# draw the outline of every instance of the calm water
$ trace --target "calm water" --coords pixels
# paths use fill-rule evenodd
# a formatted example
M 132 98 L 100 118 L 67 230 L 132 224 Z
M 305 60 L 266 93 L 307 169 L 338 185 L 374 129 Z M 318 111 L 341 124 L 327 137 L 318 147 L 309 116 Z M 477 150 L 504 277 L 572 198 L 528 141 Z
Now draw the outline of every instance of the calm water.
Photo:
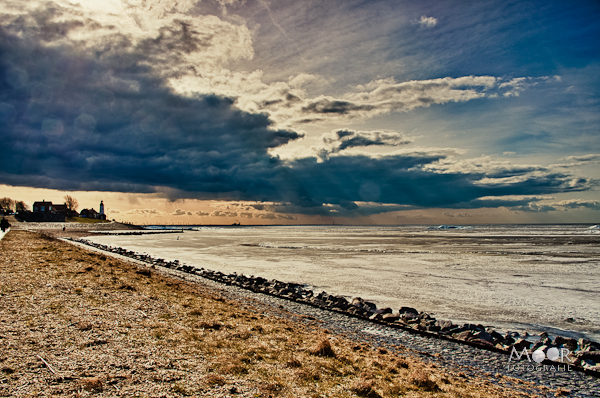
M 358 296 L 395 309 L 405 305 L 433 313 L 437 318 L 494 325 L 500 329 L 546 331 L 600 340 L 600 231 L 587 225 L 477 226 L 461 229 L 431 229 L 426 226 L 379 227 L 311 226 L 244 227 L 238 228 L 202 228 L 177 234 L 138 236 L 97 236 L 88 239 L 98 242 L 214 270 L 230 273 L 234 272 L 307 284 L 317 292 L 323 290 L 350 298 Z

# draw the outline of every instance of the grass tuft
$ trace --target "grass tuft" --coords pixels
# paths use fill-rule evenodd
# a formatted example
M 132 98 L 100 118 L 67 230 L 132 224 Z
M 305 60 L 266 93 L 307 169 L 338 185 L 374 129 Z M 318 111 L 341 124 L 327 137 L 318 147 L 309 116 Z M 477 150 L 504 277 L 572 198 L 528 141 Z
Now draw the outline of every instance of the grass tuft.
M 375 390 L 374 383 L 372 380 L 359 379 L 352 385 L 351 390 L 361 397 L 374 398 L 381 398 L 381 395 Z
M 205 383 L 209 385 L 218 385 L 222 386 L 222 385 L 226 384 L 226 380 L 222 375 L 218 374 L 209 374 L 205 379 Z
M 298 360 L 295 358 L 293 358 L 286 362 L 286 367 L 291 368 L 298 368 L 302 367 L 302 363 Z
M 87 391 L 102 392 L 103 390 L 103 384 L 101 379 L 97 377 L 88 377 L 90 378 L 85 378 L 80 380 L 80 383 L 83 389 Z
M 440 389 L 435 381 L 431 380 L 431 373 L 427 370 L 423 368 L 418 368 L 411 371 L 410 377 L 411 383 L 420 389 L 427 391 L 440 391 Z
M 313 348 L 308 351 L 313 355 L 321 356 L 326 357 L 335 357 L 336 355 L 334 351 L 328 338 L 321 338 Z

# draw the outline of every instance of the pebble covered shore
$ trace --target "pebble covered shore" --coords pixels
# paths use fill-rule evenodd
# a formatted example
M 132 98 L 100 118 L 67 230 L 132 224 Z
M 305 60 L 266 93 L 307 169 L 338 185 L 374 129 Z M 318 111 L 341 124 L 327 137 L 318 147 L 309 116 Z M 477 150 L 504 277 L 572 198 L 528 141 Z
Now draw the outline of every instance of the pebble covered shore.
M 316 294 L 297 284 L 291 284 L 234 274 L 228 275 L 215 271 L 194 268 L 175 261 L 171 262 L 115 247 L 111 247 L 80 239 L 72 239 L 71 241 L 138 262 L 143 265 L 161 269 L 185 279 L 201 280 L 234 295 L 250 297 L 267 305 L 281 307 L 302 316 L 301 321 L 317 323 L 320 327 L 377 345 L 395 346 L 400 345 L 414 351 L 424 359 L 437 363 L 441 366 L 457 368 L 468 375 L 487 375 L 492 380 L 500 375 L 532 383 L 531 393 L 539 393 L 533 386 L 545 386 L 552 389 L 561 388 L 568 396 L 589 397 L 600 396 L 600 382 L 597 369 L 600 361 L 600 347 L 597 343 L 582 339 L 578 341 L 560 336 L 553 338 L 546 335 L 539 336 L 536 342 L 511 333 L 503 336 L 491 329 L 480 325 L 454 325 L 448 321 L 437 320 L 427 314 L 405 306 L 397 312 L 390 309 L 377 309 L 375 305 L 357 297 L 350 302 L 343 297 L 331 296 L 324 292 Z M 522 361 L 509 363 L 509 355 L 514 345 L 521 352 L 525 347 L 530 352 L 566 348 L 571 352 L 571 362 L 553 362 L 546 360 L 540 363 Z

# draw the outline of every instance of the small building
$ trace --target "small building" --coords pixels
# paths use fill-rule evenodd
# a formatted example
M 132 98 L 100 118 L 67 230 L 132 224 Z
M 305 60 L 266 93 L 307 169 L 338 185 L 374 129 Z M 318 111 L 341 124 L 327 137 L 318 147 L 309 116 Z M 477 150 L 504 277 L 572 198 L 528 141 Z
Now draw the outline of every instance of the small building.
M 33 203 L 33 212 L 36 213 L 49 213 L 53 211 L 53 206 L 52 202 L 47 202 L 43 199 L 40 203 L 39 201 Z
M 87 218 L 98 219 L 99 217 L 99 213 L 92 208 L 90 209 L 83 209 L 80 213 L 80 217 Z
M 52 206 L 54 212 L 67 216 L 68 210 L 66 204 L 57 204 Z

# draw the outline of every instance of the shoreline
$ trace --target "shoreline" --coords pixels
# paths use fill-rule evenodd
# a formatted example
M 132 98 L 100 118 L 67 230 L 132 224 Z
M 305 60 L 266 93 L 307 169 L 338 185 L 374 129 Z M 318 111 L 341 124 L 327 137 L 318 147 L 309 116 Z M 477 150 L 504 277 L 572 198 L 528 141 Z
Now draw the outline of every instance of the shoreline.
M 327 329 L 328 321 L 295 312 L 253 297 L 241 296 L 208 283 L 193 283 L 145 267 L 141 267 L 38 234 L 12 230 L 0 243 L 0 292 L 3 302 L 0 324 L 0 396 L 92 395 L 103 392 L 112 396 L 158 396 L 166 394 L 170 396 L 291 396 L 322 394 L 330 396 L 430 396 L 437 391 L 461 395 L 501 397 L 523 394 L 530 396 L 552 396 L 574 390 L 576 386 L 550 387 L 501 375 L 489 375 L 475 367 L 472 375 L 443 364 L 442 360 L 399 345 L 400 341 L 385 341 L 375 336 L 376 346 L 360 331 Z M 573 374 L 580 386 L 595 382 Z
M 572 314 L 568 311 L 564 311 L 560 320 L 552 323 L 544 323 L 543 318 L 535 319 L 535 316 L 527 320 L 516 317 L 509 318 L 505 315 L 498 317 L 486 316 L 485 307 L 476 307 L 468 317 L 454 310 L 446 313 L 435 306 L 428 306 L 426 302 L 420 302 L 417 296 L 417 300 L 401 300 L 400 306 L 408 305 L 425 308 L 425 311 L 438 314 L 441 318 L 457 323 L 492 325 L 497 330 L 504 334 L 509 331 L 516 331 L 525 335 L 531 334 L 535 335 L 545 332 L 549 334 L 578 339 L 582 338 L 597 342 L 600 335 L 597 328 L 584 329 L 586 323 L 590 322 L 584 314 Z M 182 230 L 158 230 L 140 230 L 138 226 L 112 222 L 97 224 L 81 224 L 75 223 L 68 225 L 66 232 L 61 232 L 64 223 L 19 223 L 18 227 L 25 227 L 29 230 L 38 231 L 56 237 L 81 238 L 86 236 L 115 235 L 121 236 L 134 235 L 151 235 L 157 233 L 178 234 Z M 558 244 L 573 244 L 580 241 L 584 243 L 598 243 L 599 235 L 563 235 Z M 480 238 L 472 236 L 456 236 L 443 232 L 435 235 L 438 239 L 459 239 L 459 241 L 467 241 L 471 245 L 476 245 Z M 543 245 L 550 244 L 557 244 L 553 237 L 531 235 L 530 238 Z M 366 293 L 365 298 L 374 298 L 380 306 L 394 306 L 399 304 L 389 299 L 382 300 L 376 296 L 370 296 Z M 352 295 L 348 295 L 338 289 L 334 289 L 333 294 L 341 294 L 348 299 L 362 292 L 357 291 Z M 301 284 L 305 282 L 302 278 L 287 278 L 286 282 L 296 282 Z M 417 239 L 416 245 L 422 245 L 419 239 L 423 240 L 432 231 L 428 231 L 422 238 L 417 235 L 413 239 Z M 492 247 L 492 251 L 482 253 L 483 255 L 504 254 L 500 252 L 496 253 Z M 224 272 L 239 272 L 239 270 L 225 267 Z M 484 234 L 485 239 L 492 237 L 487 235 L 485 230 L 476 235 Z M 501 239 L 513 239 L 514 235 L 509 236 L 501 236 Z M 191 263 L 196 267 L 201 267 L 205 264 Z M 170 255 L 169 260 L 182 259 Z M 154 251 L 153 255 L 160 257 L 160 253 Z M 527 252 L 528 253 L 515 253 L 525 255 L 536 254 Z M 253 246 L 244 243 L 240 246 Z M 278 278 L 277 274 L 268 277 Z M 516 277 L 528 275 L 512 275 Z M 314 281 L 308 281 L 316 286 Z M 542 282 L 541 288 L 546 288 Z M 213 269 L 222 269 L 218 267 Z
M 283 282 L 275 280 L 268 281 L 261 277 L 250 277 L 235 273 L 229 274 L 180 264 L 178 260 L 171 261 L 140 254 L 117 247 L 108 246 L 81 239 L 72 239 L 68 240 L 109 253 L 116 254 L 136 260 L 154 269 L 158 267 L 176 270 L 227 285 L 233 285 L 247 290 L 288 300 L 353 317 L 364 319 L 390 328 L 401 329 L 407 332 L 427 337 L 447 340 L 494 352 L 509 355 L 514 346 L 519 352 L 525 348 L 533 352 L 540 348 L 546 350 L 553 347 L 567 350 L 575 355 L 574 366 L 577 370 L 596 377 L 600 377 L 600 367 L 595 360 L 593 366 L 585 362 L 587 350 L 600 351 L 600 344 L 583 338 L 578 340 L 558 335 L 552 340 L 545 331 L 538 336 L 521 336 L 515 332 L 509 332 L 503 337 L 492 328 L 468 323 L 461 325 L 456 325 L 446 320 L 437 320 L 428 314 L 408 307 L 402 307 L 397 315 L 391 308 L 377 309 L 376 305 L 357 297 L 351 303 L 341 296 L 333 296 L 323 292 L 316 296 L 312 290 L 304 289 L 301 284 Z M 542 364 L 550 366 L 558 366 L 563 364 L 546 360 Z
M 205 287 L 209 286 L 222 294 L 234 292 L 234 296 L 245 301 L 250 296 L 254 302 L 259 302 L 270 307 L 284 308 L 289 311 L 305 315 L 293 317 L 296 322 L 306 323 L 304 316 L 316 325 L 321 327 L 325 326 L 331 332 L 345 336 L 359 334 L 358 341 L 368 341 L 375 347 L 387 339 L 386 347 L 393 346 L 399 341 L 410 341 L 417 344 L 408 349 L 418 353 L 422 359 L 429 360 L 437 355 L 432 346 L 438 347 L 437 351 L 456 351 L 473 358 L 479 358 L 480 362 L 476 363 L 471 362 L 470 366 L 480 367 L 484 364 L 489 365 L 490 361 L 483 352 L 494 353 L 477 348 L 442 340 L 435 337 L 421 337 L 412 333 L 400 330 L 392 333 L 387 325 L 379 325 L 370 321 L 357 318 L 350 318 L 345 314 L 336 314 L 324 309 L 316 307 L 307 308 L 306 304 L 296 302 L 246 290 L 240 290 L 238 286 L 224 284 L 193 275 L 183 273 L 177 270 L 165 268 L 159 272 L 165 276 L 182 280 L 188 280 Z M 499 373 L 505 377 L 513 377 L 551 388 L 566 388 L 576 392 L 583 383 L 592 383 L 596 391 L 600 391 L 599 379 L 581 374 L 574 380 L 567 380 L 573 378 L 572 372 L 566 375 L 562 375 L 562 381 L 557 384 L 547 383 L 541 378 L 526 372 L 510 372 L 500 369 Z M 63 234 L 61 229 L 39 229 L 42 239 L 50 240 Z M 131 258 L 122 257 L 121 260 L 137 264 L 143 270 L 148 270 L 153 273 L 159 271 L 159 267 L 152 269 L 148 265 Z M 77 232 L 84 233 L 88 236 L 95 235 L 88 232 L 95 226 L 90 224 L 80 227 Z M 471 376 L 479 377 L 487 372 L 475 369 L 474 373 L 466 372 Z M 504 364 L 506 360 L 506 354 L 496 354 L 502 356 L 495 359 L 495 362 Z M 498 372 L 498 368 L 487 368 L 488 375 Z M 441 360 L 442 366 L 448 366 L 448 358 Z M 95 252 L 93 248 L 89 247 L 85 250 Z M 21 223 L 13 231 L 18 232 Z M 462 366 L 460 361 L 452 365 Z M 114 256 L 113 252 L 103 254 Z M 387 336 L 392 334 L 398 337 L 394 338 Z M 82 236 L 78 233 L 72 237 Z M 336 319 L 333 323 L 329 319 Z M 405 347 L 411 347 L 409 343 Z M 2 381 L 0 377 L 0 386 Z
M 68 228 L 66 232 L 61 231 L 63 223 L 36 223 L 36 225 L 31 225 L 31 223 L 18 223 L 20 227 L 35 227 L 31 229 L 56 237 L 79 238 L 87 236 L 110 235 L 129 235 L 161 233 L 179 233 L 179 230 L 175 231 L 170 230 L 162 231 L 147 230 L 141 231 L 139 226 L 111 222 L 109 223 L 87 224 L 72 223 Z M 596 343 L 599 341 L 594 338 L 598 333 L 594 331 L 592 332 L 579 331 L 576 329 L 565 329 L 571 325 L 566 324 L 558 326 L 551 326 L 542 324 L 524 323 L 515 322 L 507 320 L 499 321 L 485 319 L 478 322 L 486 325 L 490 325 L 503 334 L 507 332 L 515 331 L 519 332 L 530 341 L 535 342 L 535 335 L 546 333 L 553 335 L 564 337 L 573 338 L 577 340 L 582 338 Z M 456 323 L 473 324 L 473 320 L 478 318 L 460 318 L 442 317 L 442 318 Z M 597 240 L 598 236 L 582 235 L 578 238 Z M 472 240 L 470 236 L 461 236 L 457 238 L 463 239 Z M 569 243 L 571 243 L 572 236 L 568 236 Z M 445 232 L 441 236 L 448 236 Z M 301 284 L 304 281 L 295 281 Z M 352 296 L 344 296 L 349 299 Z M 452 240 L 457 237 L 452 236 Z M 226 279 L 224 283 L 229 283 Z M 591 334 L 593 337 L 586 336 Z M 533 333 L 532 337 L 529 333 Z M 237 275 L 235 271 L 233 274 Z
M 102 237 L 88 238 L 94 242 L 121 247 L 171 261 L 176 260 L 198 268 L 203 267 L 228 274 L 239 273 L 301 284 L 317 293 L 323 290 L 330 294 L 343 296 L 348 300 L 358 296 L 374 302 L 379 308 L 408 306 L 433 314 L 437 318 L 454 322 L 490 325 L 504 335 L 506 331 L 534 334 L 545 332 L 573 338 L 600 341 L 600 331 L 595 303 L 599 293 L 597 288 L 600 276 L 597 272 L 599 235 L 578 237 L 564 236 L 559 239 L 536 236 L 526 240 L 512 237 L 490 240 L 487 230 L 465 236 L 416 229 L 375 231 L 372 235 L 367 228 L 343 233 L 329 228 L 306 231 L 273 228 L 263 231 L 208 231 L 186 232 L 179 237 L 159 236 L 144 236 L 137 238 Z M 360 246 L 352 247 L 354 241 L 360 242 Z
M 166 268 L 165 271 L 170 275 L 197 283 L 210 285 L 222 291 L 231 293 L 235 296 L 250 297 L 255 300 L 296 313 L 313 320 L 321 327 L 327 328 L 331 333 L 338 334 L 363 342 L 367 341 L 376 347 L 381 345 L 394 346 L 401 342 L 402 349 L 407 349 L 424 360 L 433 362 L 439 366 L 458 370 L 469 377 L 484 375 L 491 378 L 508 377 L 538 386 L 570 390 L 569 396 L 585 397 L 594 395 L 586 391 L 600 391 L 600 381 L 593 372 L 577 372 L 570 366 L 565 372 L 564 365 L 554 366 L 545 361 L 532 371 L 525 366 L 507 366 L 507 353 L 494 353 L 475 346 L 470 346 L 461 342 L 441 339 L 436 336 L 423 336 L 403 330 L 394 330 L 385 325 L 356 317 L 349 317 L 345 314 L 324 309 L 272 295 L 253 292 L 231 284 L 225 284 L 173 269 Z M 111 254 L 133 262 L 143 267 L 148 267 L 147 263 L 132 258 L 110 253 Z M 562 392 L 546 396 L 561 396 Z M 547 369 L 549 373 L 544 373 L 539 370 Z M 536 396 L 532 390 L 528 396 Z M 87 247 L 92 250 L 99 250 L 92 247 Z M 439 355 L 442 351 L 446 355 Z

